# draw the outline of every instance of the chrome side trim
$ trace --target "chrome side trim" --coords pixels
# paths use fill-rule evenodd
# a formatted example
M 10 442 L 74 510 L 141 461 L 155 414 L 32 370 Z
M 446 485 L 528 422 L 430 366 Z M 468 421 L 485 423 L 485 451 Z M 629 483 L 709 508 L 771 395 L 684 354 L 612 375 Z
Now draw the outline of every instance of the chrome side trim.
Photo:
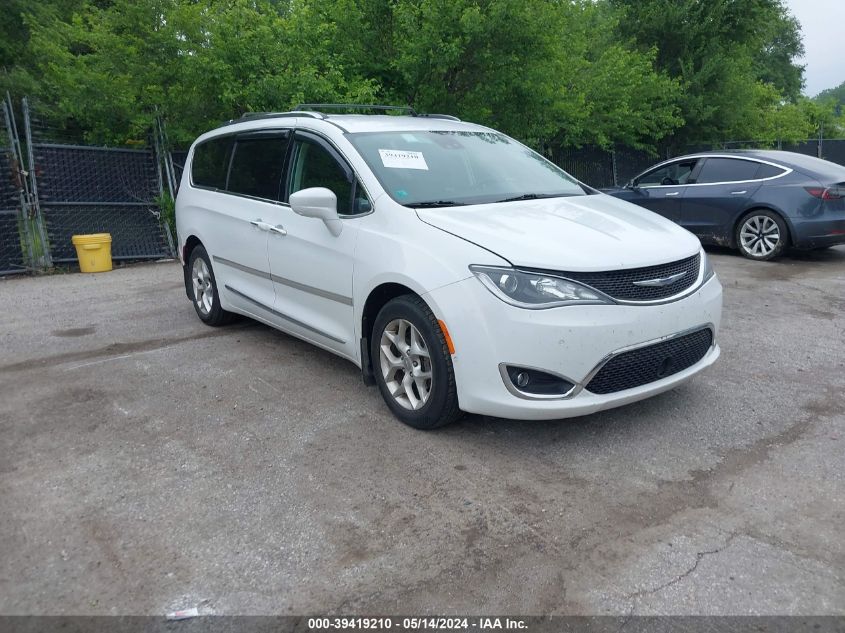
M 678 157 L 664 161 L 655 165 L 634 177 L 632 181 L 645 174 L 662 166 L 676 162 L 681 162 L 692 159 L 711 158 L 725 158 L 741 160 L 765 164 L 784 170 L 782 173 L 765 178 L 736 181 L 731 181 L 708 183 L 690 183 L 674 185 L 646 185 L 640 186 L 641 189 L 686 187 L 707 186 L 763 182 L 783 177 L 793 172 L 792 168 L 767 160 L 755 157 L 751 157 L 723 154 L 698 154 L 681 157 Z
M 262 271 L 246 266 L 225 258 L 214 255 L 213 258 L 214 262 L 223 264 L 227 266 L 255 276 L 270 280 L 272 279 L 271 273 Z
M 317 296 L 337 302 L 349 306 L 353 306 L 353 299 L 348 297 L 296 282 L 292 280 L 271 274 L 271 278 L 274 282 Z
M 254 275 L 301 291 L 346 305 L 353 306 L 353 298 L 344 296 L 304 284 L 279 276 L 252 268 L 218 256 L 213 256 L 214 261 L 236 269 L 246 273 Z
M 515 363 L 500 363 L 498 367 L 506 388 L 511 394 L 519 398 L 530 400 L 560 400 L 569 398 L 573 391 L 578 388 L 578 383 L 564 376 L 546 369 Z M 547 374 L 552 375 L 572 384 L 573 386 L 570 390 L 563 394 L 534 394 L 521 391 L 512 383 L 507 373 L 507 365 L 539 371 Z
M 297 326 L 344 345 L 345 341 L 296 319 L 274 309 L 256 300 L 242 292 L 228 285 L 223 285 L 226 289 L 260 308 L 277 316 Z

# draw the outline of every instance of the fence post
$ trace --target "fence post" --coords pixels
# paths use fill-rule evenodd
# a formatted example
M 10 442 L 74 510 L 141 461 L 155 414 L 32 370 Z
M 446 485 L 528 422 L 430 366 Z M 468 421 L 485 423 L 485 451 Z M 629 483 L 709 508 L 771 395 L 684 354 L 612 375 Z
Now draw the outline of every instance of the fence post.
M 26 172 L 24 168 L 19 139 L 17 135 L 11 96 L 8 90 L 3 103 L 3 114 L 12 156 L 12 167 L 15 172 L 15 183 L 18 188 L 20 211 L 20 221 L 23 227 L 23 238 L 26 249 L 26 265 L 30 271 L 35 267 L 34 254 L 34 247 L 29 218 L 29 197 L 26 178 Z
M 615 146 L 610 150 L 611 156 L 612 165 L 613 183 L 614 188 L 619 186 L 618 178 L 617 161 L 616 155 Z
M 53 264 L 42 215 L 38 196 L 36 170 L 34 156 L 30 114 L 28 99 L 25 96 L 22 100 L 22 107 L 24 115 L 24 123 L 28 160 L 28 167 L 30 179 L 30 195 L 33 212 L 33 218 L 42 248 L 41 263 L 43 267 L 51 268 Z

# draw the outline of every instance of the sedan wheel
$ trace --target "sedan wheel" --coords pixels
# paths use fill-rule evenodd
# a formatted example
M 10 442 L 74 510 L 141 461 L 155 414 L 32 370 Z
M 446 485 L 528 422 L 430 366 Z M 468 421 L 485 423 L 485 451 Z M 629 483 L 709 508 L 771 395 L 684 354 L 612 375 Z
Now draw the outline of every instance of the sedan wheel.
M 780 217 L 773 213 L 766 211 L 752 212 L 741 221 L 737 231 L 737 243 L 742 254 L 752 259 L 761 260 L 769 260 L 781 254 L 786 247 L 787 237 L 786 227 Z

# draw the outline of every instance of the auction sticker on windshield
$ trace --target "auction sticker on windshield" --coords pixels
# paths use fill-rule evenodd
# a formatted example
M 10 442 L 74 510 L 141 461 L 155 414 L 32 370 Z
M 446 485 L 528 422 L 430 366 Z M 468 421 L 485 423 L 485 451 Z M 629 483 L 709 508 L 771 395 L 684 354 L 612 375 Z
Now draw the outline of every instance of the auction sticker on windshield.
M 422 152 L 386 149 L 378 149 L 384 167 L 389 168 L 428 170 L 428 167 Z

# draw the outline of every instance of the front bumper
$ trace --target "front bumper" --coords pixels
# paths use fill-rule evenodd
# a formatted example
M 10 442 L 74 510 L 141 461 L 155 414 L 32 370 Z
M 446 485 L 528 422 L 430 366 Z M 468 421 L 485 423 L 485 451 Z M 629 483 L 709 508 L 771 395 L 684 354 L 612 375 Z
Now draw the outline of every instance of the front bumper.
M 721 352 L 715 342 L 721 319 L 722 289 L 715 276 L 694 293 L 678 301 L 652 306 L 613 305 L 578 305 L 546 310 L 525 310 L 508 305 L 496 298 L 474 276 L 464 280 L 428 293 L 425 297 L 437 315 L 445 321 L 456 349 L 453 359 L 461 409 L 471 413 L 517 419 L 553 419 L 579 416 L 637 401 L 673 388 L 715 362 Z M 665 338 L 678 333 L 708 326 L 714 331 L 714 344 L 696 364 L 680 372 L 641 386 L 603 395 L 594 394 L 584 389 L 589 379 L 607 358 L 618 351 Z M 577 386 L 567 397 L 556 399 L 525 399 L 508 390 L 499 369 L 501 363 L 537 368 L 569 379 Z

